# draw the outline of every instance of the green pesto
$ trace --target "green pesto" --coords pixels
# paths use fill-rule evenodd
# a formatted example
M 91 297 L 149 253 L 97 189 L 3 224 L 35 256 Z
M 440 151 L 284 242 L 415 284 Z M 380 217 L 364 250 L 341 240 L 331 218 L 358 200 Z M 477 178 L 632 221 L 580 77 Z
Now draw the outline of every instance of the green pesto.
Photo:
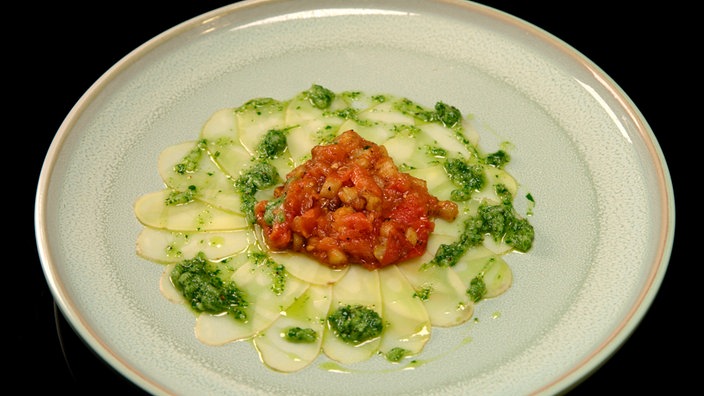
M 285 200 L 286 195 L 285 194 L 278 197 L 267 202 L 263 218 L 267 225 L 271 226 L 275 223 L 280 223 L 284 222 L 285 218 L 285 214 L 283 210 L 283 204 Z
M 217 139 L 214 143 L 214 145 L 220 147 L 227 146 L 233 144 L 235 144 L 235 142 L 231 137 L 227 136 L 222 136 Z
M 345 91 L 341 93 L 341 97 L 342 96 L 351 100 L 355 100 L 362 96 L 362 92 L 360 91 Z
M 440 122 L 445 126 L 449 128 L 452 128 L 459 124 L 461 121 L 462 116 L 460 111 L 456 107 L 446 104 L 442 102 L 437 102 L 435 105 L 435 112 L 434 119 Z
M 469 235 L 466 229 L 460 236 L 458 240 L 450 244 L 441 244 L 438 248 L 434 257 L 430 263 L 441 267 L 450 267 L 456 265 L 459 260 L 466 252 L 470 247 L 477 245 L 473 241 L 472 237 L 476 237 L 476 235 Z
M 284 338 L 288 341 L 294 343 L 312 343 L 316 341 L 317 337 L 317 333 L 312 328 L 290 327 L 284 333 Z
M 189 185 L 187 191 L 180 191 L 172 190 L 166 198 L 164 203 L 168 206 L 174 206 L 188 203 L 192 201 L 197 192 L 197 187 L 194 185 Z
M 350 107 L 330 112 L 327 112 L 323 115 L 332 115 L 344 119 L 348 120 L 352 120 L 361 125 L 366 126 L 370 126 L 373 124 L 367 120 L 363 120 L 359 118 L 359 113 L 357 109 Z
M 433 111 L 406 98 L 403 98 L 395 103 L 395 109 L 401 112 L 401 113 L 410 115 L 423 122 L 434 122 L 439 123 L 444 126 L 453 129 L 461 125 L 462 113 L 455 107 L 442 102 L 437 102 L 435 105 Z
M 428 145 L 425 146 L 426 152 L 426 154 L 431 157 L 438 158 L 444 158 L 448 156 L 447 150 L 444 149 L 440 147 Z
M 495 191 L 497 195 L 500 199 L 503 204 L 508 205 L 512 205 L 513 198 L 512 194 L 508 188 L 502 183 L 500 183 L 495 185 Z
M 267 97 L 251 99 L 235 110 L 237 112 L 254 111 L 257 115 L 261 115 L 265 113 L 283 111 L 285 103 L 279 101 L 275 99 Z
M 256 265 L 265 266 L 272 280 L 272 283 L 270 289 L 275 295 L 281 295 L 285 289 L 287 277 L 288 276 L 284 266 L 272 259 L 264 252 L 250 252 L 248 256 Z
M 424 122 L 432 122 L 436 120 L 436 116 L 435 112 L 420 105 L 406 98 L 403 98 L 398 101 L 394 103 L 394 108 L 404 114 L 408 114 L 417 119 Z
M 422 301 L 424 301 L 428 300 L 432 292 L 432 286 L 428 285 L 425 285 L 419 289 L 414 291 L 413 296 L 414 298 L 418 298 Z
M 532 194 L 528 193 L 525 196 L 525 198 L 529 201 L 527 211 L 527 215 L 532 215 L 533 213 L 534 208 L 536 204 Z
M 313 84 L 310 89 L 306 93 L 306 95 L 311 104 L 315 107 L 319 109 L 325 109 L 329 107 L 335 98 L 335 93 L 328 89 L 320 85 Z
M 501 169 L 510 162 L 510 155 L 506 151 L 502 150 L 498 150 L 497 152 L 491 153 L 486 156 L 484 160 L 486 164 L 493 166 L 497 168 Z
M 346 305 L 339 308 L 334 312 L 328 316 L 328 323 L 334 334 L 344 342 L 351 344 L 359 344 L 380 336 L 383 329 L 383 322 L 381 317 L 376 311 L 361 305 Z
M 481 220 L 478 228 L 478 232 L 488 233 L 497 241 L 502 241 L 520 252 L 526 252 L 531 248 L 534 238 L 534 229 L 527 219 L 518 217 L 512 205 L 504 201 L 502 204 L 494 205 L 483 204 L 479 206 L 477 217 Z
M 332 143 L 337 136 L 337 131 L 330 125 L 326 125 L 326 126 L 317 131 L 316 132 L 316 137 L 318 144 L 328 144 Z
M 434 257 L 427 265 L 435 265 L 443 267 L 454 266 L 469 248 L 481 244 L 487 234 L 498 242 L 502 241 L 518 252 L 527 252 L 532 246 L 534 238 L 534 229 L 527 219 L 519 217 L 513 207 L 510 192 L 502 185 L 497 185 L 497 192 L 502 199 L 501 204 L 491 205 L 485 202 L 480 205 L 476 215 L 468 218 L 463 224 L 463 228 L 458 240 L 452 243 L 440 245 Z
M 165 247 L 165 252 L 168 257 L 181 257 L 183 253 L 182 252 L 178 247 L 173 244 L 170 244 Z
M 403 163 L 399 165 L 398 166 L 399 171 L 404 172 L 408 172 L 413 170 L 417 168 L 415 166 L 404 163 Z
M 241 209 L 249 222 L 253 224 L 256 220 L 254 213 L 254 207 L 256 203 L 255 194 L 259 191 L 275 185 L 279 183 L 281 179 L 276 168 L 265 160 L 257 160 L 237 178 L 235 182 L 235 189 L 240 193 L 242 198 Z
M 475 277 L 470 281 L 470 285 L 466 291 L 472 301 L 476 303 L 483 299 L 487 292 L 487 288 L 485 283 L 483 279 L 483 273 Z
M 394 362 L 398 362 L 402 360 L 405 356 L 409 354 L 409 351 L 403 348 L 399 347 L 394 347 L 385 354 L 386 359 L 389 361 Z
M 205 210 L 206 211 L 201 211 L 197 216 L 196 221 L 197 219 L 197 225 L 196 230 L 200 231 L 204 225 L 212 221 L 214 216 L 212 212 Z
M 283 153 L 287 147 L 287 130 L 272 129 L 267 131 L 259 144 L 257 145 L 256 150 L 258 158 L 263 159 L 274 159 Z
M 184 175 L 184 174 L 193 172 L 198 168 L 198 164 L 207 145 L 207 141 L 205 139 L 201 139 L 197 144 L 179 163 L 174 166 L 174 171 L 179 174 Z
M 229 271 L 224 270 L 216 263 L 208 261 L 203 253 L 199 252 L 193 259 L 185 260 L 175 265 L 169 276 L 174 286 L 187 300 L 194 311 L 215 314 L 227 313 L 238 320 L 247 320 L 246 309 L 248 305 L 244 292 L 238 288 L 234 281 L 228 280 Z
M 403 135 L 415 138 L 418 134 L 422 133 L 420 129 L 416 126 L 412 125 L 408 125 L 402 124 L 404 125 L 394 125 L 392 128 L 392 132 L 396 135 Z
M 486 178 L 483 166 L 479 164 L 471 164 L 464 160 L 459 158 L 452 158 L 446 160 L 443 165 L 443 168 L 450 179 L 458 189 L 452 191 L 450 197 L 453 201 L 461 202 L 471 199 L 472 193 L 482 189 L 486 183 Z

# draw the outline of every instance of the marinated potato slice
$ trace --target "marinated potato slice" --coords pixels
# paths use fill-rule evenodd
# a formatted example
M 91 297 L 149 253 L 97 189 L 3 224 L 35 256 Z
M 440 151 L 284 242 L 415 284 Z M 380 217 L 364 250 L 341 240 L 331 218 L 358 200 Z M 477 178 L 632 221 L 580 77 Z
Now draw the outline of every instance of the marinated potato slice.
M 287 252 L 274 252 L 270 255 L 274 260 L 284 265 L 290 274 L 308 283 L 318 285 L 330 285 L 334 284 L 342 278 L 350 268 L 334 269 L 321 264 L 313 258 L 299 253 Z
M 253 231 L 246 229 L 229 231 L 193 232 L 174 231 L 145 227 L 140 233 L 137 239 L 137 252 L 139 256 L 157 263 L 175 263 L 195 257 L 199 252 L 203 252 L 209 260 L 217 261 L 244 252 L 254 240 Z
M 241 196 L 235 189 L 233 182 L 211 159 L 202 142 L 186 142 L 168 147 L 159 155 L 158 166 L 159 172 L 166 185 L 172 189 L 191 194 L 192 198 L 197 198 L 212 205 L 224 210 L 239 211 L 241 203 Z
M 332 286 L 332 302 L 330 308 L 330 313 L 343 306 L 354 306 L 359 305 L 377 312 L 383 318 L 379 276 L 378 271 L 370 271 L 360 266 L 350 266 L 345 276 Z M 349 364 L 363 361 L 368 359 L 378 351 L 381 341 L 381 337 L 376 337 L 370 340 L 357 344 L 348 343 L 342 340 L 328 325 L 325 329 L 322 346 L 323 352 L 330 358 L 344 364 Z
M 380 352 L 387 354 L 395 348 L 403 348 L 403 355 L 415 355 L 419 353 L 430 338 L 431 332 L 431 321 L 421 299 L 407 279 L 396 266 L 389 266 L 379 271 L 382 300 L 382 311 L 384 320 L 387 324 L 381 336 Z
M 270 98 L 257 98 L 249 101 L 235 110 L 238 132 L 241 144 L 252 156 L 256 156 L 256 150 L 257 146 L 267 132 L 273 129 L 285 129 L 286 103 Z
M 253 340 L 263 362 L 268 366 L 276 370 L 284 372 L 293 372 L 301 370 L 311 364 L 320 354 L 326 317 L 331 303 L 331 286 L 311 285 L 304 294 L 297 298 L 295 302 L 280 314 L 279 318 L 267 329 L 256 336 Z
M 240 142 L 239 131 L 235 114 L 235 109 L 226 108 L 218 111 L 211 116 L 201 130 L 201 138 L 206 141 L 206 147 L 210 156 L 224 172 L 228 176 L 234 180 L 246 166 L 249 161 L 243 160 L 250 157 L 249 153 Z
M 134 208 L 137 219 L 144 225 L 152 228 L 186 232 L 205 231 L 225 231 L 242 229 L 250 226 L 243 215 L 221 209 L 196 199 L 183 204 L 167 204 L 172 195 L 182 192 L 167 189 L 142 195 L 135 203 Z

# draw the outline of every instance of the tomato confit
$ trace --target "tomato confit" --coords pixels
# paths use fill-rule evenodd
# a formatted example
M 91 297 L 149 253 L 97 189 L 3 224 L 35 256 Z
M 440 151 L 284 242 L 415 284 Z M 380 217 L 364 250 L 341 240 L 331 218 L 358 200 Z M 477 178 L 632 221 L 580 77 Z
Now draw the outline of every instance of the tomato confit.
M 351 264 L 360 264 L 369 269 L 376 269 L 422 255 L 425 251 L 428 239 L 434 228 L 433 218 L 439 217 L 448 221 L 454 220 L 458 213 L 457 205 L 450 201 L 441 201 L 429 194 L 425 181 L 399 171 L 384 147 L 364 139 L 350 129 L 338 136 L 332 144 L 315 146 L 312 151 L 312 158 L 289 173 L 284 184 L 275 190 L 273 199 L 259 201 L 255 207 L 255 215 L 270 248 L 279 250 L 288 249 L 309 254 L 332 268 L 339 268 Z

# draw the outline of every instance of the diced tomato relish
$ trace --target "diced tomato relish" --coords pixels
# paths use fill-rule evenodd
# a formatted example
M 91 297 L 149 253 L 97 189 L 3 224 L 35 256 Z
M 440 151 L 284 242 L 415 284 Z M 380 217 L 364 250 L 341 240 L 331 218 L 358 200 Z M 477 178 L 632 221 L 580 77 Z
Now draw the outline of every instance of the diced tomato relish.
M 284 184 L 276 188 L 272 201 L 260 201 L 255 206 L 255 215 L 269 248 L 276 250 L 291 250 L 308 254 L 329 267 L 341 268 L 351 264 L 359 264 L 371 270 L 397 263 L 422 255 L 426 250 L 428 238 L 434 229 L 434 218 L 453 221 L 459 212 L 455 202 L 440 200 L 428 193 L 425 181 L 399 171 L 384 147 L 364 139 L 354 131 L 350 130 L 339 135 L 332 144 L 313 147 L 311 159 L 292 170 L 286 177 Z

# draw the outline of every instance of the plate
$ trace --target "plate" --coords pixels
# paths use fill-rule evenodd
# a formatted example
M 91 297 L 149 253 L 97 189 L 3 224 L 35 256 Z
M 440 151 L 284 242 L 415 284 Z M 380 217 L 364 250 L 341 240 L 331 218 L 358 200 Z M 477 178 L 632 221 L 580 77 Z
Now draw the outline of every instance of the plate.
M 37 240 L 44 274 L 60 309 L 83 339 L 115 369 L 148 392 L 156 394 L 339 394 L 343 393 L 466 394 L 558 393 L 590 374 L 626 340 L 650 306 L 666 270 L 673 240 L 674 206 L 671 182 L 662 154 L 646 121 L 624 92 L 598 67 L 554 36 L 511 16 L 474 3 L 455 1 L 348 1 L 344 5 L 321 1 L 244 1 L 206 13 L 168 30 L 131 52 L 97 81 L 69 113 L 51 145 L 40 176 L 35 217 Z M 192 314 L 162 298 L 157 287 L 162 268 L 135 256 L 134 243 L 140 228 L 131 209 L 136 197 L 161 187 L 155 161 L 162 148 L 193 138 L 215 109 L 236 106 L 257 95 L 285 99 L 316 82 L 337 91 L 387 92 L 430 104 L 442 100 L 474 115 L 482 124 L 481 147 L 490 147 L 507 138 L 514 146 L 511 172 L 537 200 L 531 221 L 536 229 L 536 245 L 529 254 L 509 257 L 515 284 L 505 295 L 477 306 L 478 323 L 435 331 L 415 370 L 381 370 L 373 361 L 343 374 L 322 368 L 324 360 L 295 375 L 281 375 L 263 367 L 252 346 L 244 342 L 217 348 L 202 345 L 194 338 Z

